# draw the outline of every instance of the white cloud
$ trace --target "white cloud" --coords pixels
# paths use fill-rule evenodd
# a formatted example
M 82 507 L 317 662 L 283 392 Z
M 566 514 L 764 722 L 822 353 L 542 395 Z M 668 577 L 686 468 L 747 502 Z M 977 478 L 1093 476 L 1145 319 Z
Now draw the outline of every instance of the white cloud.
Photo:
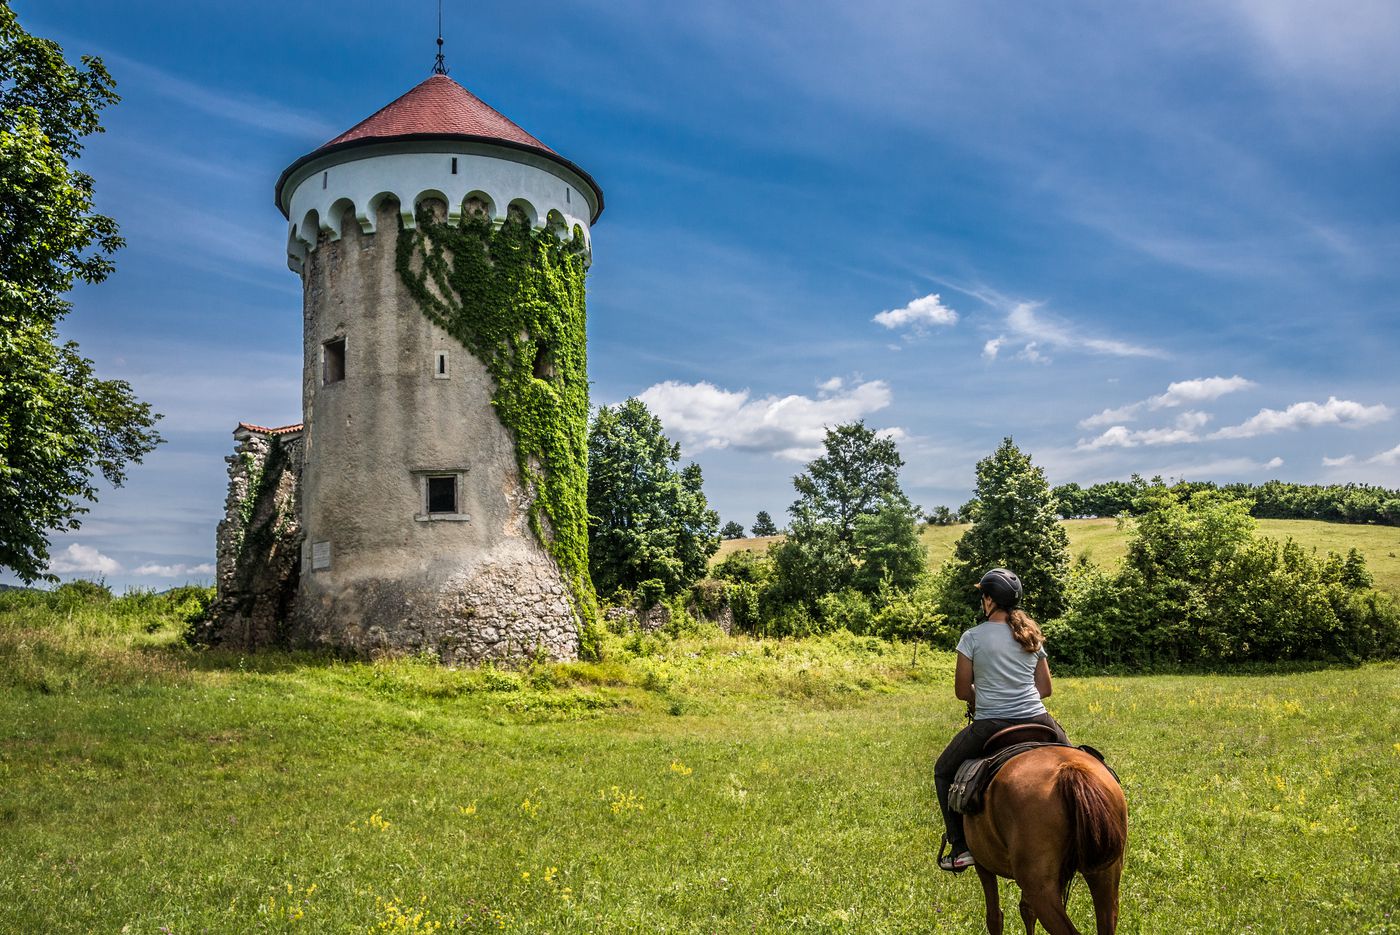
M 1218 376 L 1188 380 L 1171 383 L 1164 393 L 1120 407 L 1106 409 L 1081 421 L 1079 426 L 1087 429 L 1105 425 L 1111 425 L 1134 420 L 1143 409 L 1176 408 L 1185 405 L 1194 405 L 1214 400 L 1224 395 L 1255 386 L 1254 382 L 1236 375 L 1228 378 Z
M 1036 303 L 1021 302 L 1014 305 L 1007 314 L 1006 322 L 1009 329 L 1032 344 L 1036 343 L 1058 349 L 1087 351 L 1093 353 L 1117 356 L 1140 357 L 1166 357 L 1161 351 L 1117 340 L 1084 334 L 1068 324 L 1038 314 Z
M 1187 405 L 1194 405 L 1214 400 L 1224 395 L 1253 387 L 1256 383 L 1238 375 L 1227 378 L 1217 376 L 1176 382 L 1169 384 L 1167 391 L 1146 401 L 1149 409 L 1172 408 Z
M 1378 454 L 1368 459 L 1366 463 L 1377 464 L 1382 464 L 1391 466 L 1400 465 L 1400 443 L 1393 448 Z
M 48 571 L 57 574 L 77 573 L 117 574 L 122 570 L 121 564 L 114 559 L 100 552 L 95 548 L 73 542 L 61 552 L 51 558 Z
M 1038 342 L 1032 340 L 1022 348 L 1017 357 L 1033 364 L 1049 364 L 1053 360 L 1040 352 Z
M 1173 444 L 1194 443 L 1203 440 L 1197 431 L 1211 419 L 1210 414 L 1188 410 L 1180 415 L 1173 426 L 1142 430 L 1132 430 L 1122 425 L 1112 426 L 1094 439 L 1081 440 L 1076 447 L 1082 450 L 1093 450 L 1112 447 L 1129 448 Z
M 816 399 L 800 395 L 752 397 L 749 390 L 729 391 L 705 382 L 691 384 L 669 381 L 653 385 L 638 396 L 662 422 L 668 433 L 690 453 L 713 448 L 731 448 L 742 451 L 767 453 L 790 460 L 806 461 L 820 454 L 827 427 L 855 420 L 887 407 L 893 399 L 887 383 L 877 380 L 857 383 Z M 881 430 L 895 437 L 906 437 L 900 428 Z
M 1006 339 L 1003 335 L 985 342 L 982 352 L 982 356 L 989 360 L 994 360 L 997 358 L 999 351 Z
M 1262 409 L 1254 416 L 1239 425 L 1224 427 L 1213 434 L 1212 438 L 1246 438 L 1304 427 L 1332 425 L 1354 428 L 1372 424 L 1389 419 L 1393 413 L 1388 406 L 1381 404 L 1367 406 L 1357 402 L 1329 397 L 1326 403 L 1307 401 L 1295 403 L 1281 411 L 1267 408 Z
M 1328 467 L 1338 467 L 1352 464 L 1355 460 L 1355 455 L 1348 454 L 1343 456 L 1334 458 L 1323 456 L 1322 461 L 1323 466 Z
M 192 577 L 205 577 L 212 576 L 215 572 L 215 567 L 212 563 L 162 565 L 160 564 L 148 563 L 135 568 L 132 572 L 133 576 L 144 577 L 173 578 Z
M 1276 456 L 1265 463 L 1264 467 L 1270 469 L 1274 469 L 1282 466 L 1284 462 L 1282 458 L 1278 456 Z
M 943 304 L 939 294 L 930 294 L 913 300 L 901 308 L 883 311 L 875 315 L 872 320 L 890 330 L 910 326 L 916 331 L 921 331 L 930 326 L 949 326 L 955 324 L 959 315 L 952 309 Z
M 819 384 L 818 389 L 824 393 L 835 393 L 842 389 L 844 385 L 844 380 L 839 377 L 833 377 Z

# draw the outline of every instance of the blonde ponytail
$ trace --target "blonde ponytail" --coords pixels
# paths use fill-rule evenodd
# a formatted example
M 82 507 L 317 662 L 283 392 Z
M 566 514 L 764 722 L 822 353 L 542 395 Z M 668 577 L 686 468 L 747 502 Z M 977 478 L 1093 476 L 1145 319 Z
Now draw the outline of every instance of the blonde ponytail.
M 1008 625 L 1014 639 L 1027 652 L 1037 652 L 1044 644 L 1044 636 L 1037 622 L 1019 608 L 1006 611 Z

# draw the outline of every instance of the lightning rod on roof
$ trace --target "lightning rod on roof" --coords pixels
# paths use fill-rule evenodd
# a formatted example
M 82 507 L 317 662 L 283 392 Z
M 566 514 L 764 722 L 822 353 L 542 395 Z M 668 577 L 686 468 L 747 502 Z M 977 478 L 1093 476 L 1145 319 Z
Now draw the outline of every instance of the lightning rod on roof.
M 445 64 L 443 49 L 444 42 L 442 34 L 442 0 L 438 0 L 438 33 L 436 41 L 437 51 L 434 65 L 432 71 L 434 74 L 445 75 L 449 72 Z

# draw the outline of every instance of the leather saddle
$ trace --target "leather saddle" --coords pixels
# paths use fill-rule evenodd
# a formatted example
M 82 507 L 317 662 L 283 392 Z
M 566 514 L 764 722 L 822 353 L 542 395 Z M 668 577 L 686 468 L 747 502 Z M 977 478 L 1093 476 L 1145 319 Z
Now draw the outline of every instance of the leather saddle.
M 984 744 L 980 756 L 964 761 L 960 766 L 949 789 L 949 807 L 964 815 L 976 814 L 982 810 L 985 791 L 1001 768 L 1014 757 L 1034 749 L 1047 746 L 1074 746 L 1060 741 L 1058 734 L 1048 726 L 1032 723 L 1007 727 L 992 735 Z M 1076 747 L 1104 762 L 1104 758 L 1099 751 L 1086 745 Z M 1118 775 L 1109 768 L 1116 781 Z

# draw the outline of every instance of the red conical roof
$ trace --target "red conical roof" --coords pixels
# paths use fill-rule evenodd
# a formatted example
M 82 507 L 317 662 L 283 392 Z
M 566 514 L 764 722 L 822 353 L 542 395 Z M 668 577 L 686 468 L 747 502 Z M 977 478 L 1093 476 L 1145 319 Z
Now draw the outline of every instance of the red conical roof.
M 554 154 L 552 150 L 446 75 L 435 74 L 358 124 L 320 147 L 324 149 L 353 141 L 400 137 L 407 135 L 424 135 L 470 136 L 504 141 Z
M 595 204 L 591 221 L 596 221 L 603 208 L 602 190 L 586 171 L 545 145 L 446 75 L 434 74 L 389 104 L 345 132 L 298 159 L 284 170 L 276 183 L 273 198 L 285 216 L 288 208 L 283 202 L 284 188 L 295 172 L 317 158 L 340 151 L 378 143 L 410 142 L 432 140 L 460 140 L 493 144 L 510 149 L 536 153 L 576 174 L 593 191 Z

